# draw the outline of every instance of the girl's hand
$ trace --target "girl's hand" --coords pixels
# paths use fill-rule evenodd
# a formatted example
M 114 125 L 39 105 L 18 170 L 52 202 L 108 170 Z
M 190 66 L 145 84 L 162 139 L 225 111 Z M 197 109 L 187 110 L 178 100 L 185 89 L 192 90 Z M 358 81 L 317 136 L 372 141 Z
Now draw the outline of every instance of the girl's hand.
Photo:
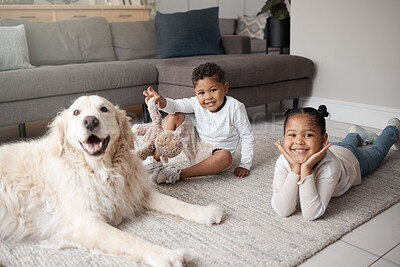
M 145 101 L 146 104 L 148 104 L 148 101 L 149 99 L 154 97 L 155 99 L 155 103 L 159 103 L 159 106 L 162 110 L 162 108 L 165 108 L 166 104 L 166 100 L 160 95 L 150 86 L 146 89 L 148 90 L 143 91 L 143 95 L 145 95 L 146 96 Z
M 289 164 L 291 168 L 291 171 L 299 175 L 300 175 L 301 167 L 301 165 L 294 161 L 291 157 L 285 150 L 282 145 L 280 140 L 278 140 L 275 144 L 283 156 L 285 157 Z
M 242 178 L 243 178 L 249 175 L 250 171 L 246 169 L 241 167 L 237 167 L 236 169 L 235 167 L 234 173 L 237 177 Z
M 331 146 L 332 144 L 327 140 L 324 147 L 321 148 L 321 150 L 309 157 L 306 162 L 304 162 L 301 166 L 301 175 L 305 177 L 311 174 L 313 167 L 325 156 L 327 151 Z

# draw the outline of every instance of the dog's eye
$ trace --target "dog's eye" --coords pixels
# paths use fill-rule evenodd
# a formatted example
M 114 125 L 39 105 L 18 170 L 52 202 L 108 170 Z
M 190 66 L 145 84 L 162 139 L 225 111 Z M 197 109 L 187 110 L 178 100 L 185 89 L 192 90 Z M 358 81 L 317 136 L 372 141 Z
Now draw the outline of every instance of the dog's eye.
M 73 114 L 74 116 L 78 116 L 80 113 L 80 111 L 78 110 L 74 110 Z
M 99 109 L 103 112 L 108 112 L 109 110 L 108 111 L 107 107 L 102 107 Z

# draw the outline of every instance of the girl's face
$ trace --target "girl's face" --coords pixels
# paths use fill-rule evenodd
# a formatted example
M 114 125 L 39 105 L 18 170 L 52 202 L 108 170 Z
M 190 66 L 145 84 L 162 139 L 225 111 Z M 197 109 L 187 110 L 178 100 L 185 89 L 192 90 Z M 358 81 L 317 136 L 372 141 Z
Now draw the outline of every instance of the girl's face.
M 201 106 L 209 111 L 214 113 L 219 111 L 222 107 L 225 95 L 228 91 L 229 85 L 228 83 L 223 84 L 210 77 L 204 77 L 204 79 L 198 80 L 194 91 Z
M 296 163 L 301 164 L 307 161 L 310 156 L 321 150 L 326 141 L 328 136 L 327 133 L 323 134 L 321 132 L 321 127 L 316 125 L 316 120 L 310 116 L 306 114 L 300 114 L 292 116 L 287 122 L 285 128 L 284 139 L 284 149 Z

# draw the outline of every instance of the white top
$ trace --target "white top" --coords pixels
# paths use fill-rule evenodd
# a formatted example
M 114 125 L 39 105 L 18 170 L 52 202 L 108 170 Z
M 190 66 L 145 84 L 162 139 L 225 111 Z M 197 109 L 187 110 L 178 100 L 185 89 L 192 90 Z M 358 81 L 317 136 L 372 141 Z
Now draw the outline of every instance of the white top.
M 254 152 L 254 137 L 244 104 L 229 96 L 226 96 L 227 100 L 224 106 L 220 111 L 213 113 L 201 106 L 196 97 L 187 98 L 175 100 L 167 98 L 167 102 L 166 107 L 162 110 L 168 113 L 174 114 L 178 112 L 185 113 L 194 113 L 196 121 L 195 124 L 196 129 L 202 141 L 215 147 L 228 150 L 233 155 L 237 147 L 239 140 L 241 141 L 241 160 L 239 166 L 250 170 Z
M 337 146 L 332 146 L 321 161 L 317 163 L 313 169 L 313 173 L 300 182 L 298 182 L 300 175 L 293 173 L 287 160 L 281 155 L 277 160 L 275 168 L 273 184 L 273 195 L 271 201 L 272 207 L 278 215 L 285 217 L 291 215 L 296 209 L 298 196 L 300 200 L 301 210 L 304 218 L 308 220 L 314 220 L 323 215 L 331 198 L 342 195 L 351 187 L 361 183 L 360 167 L 358 161 L 351 151 L 343 147 Z

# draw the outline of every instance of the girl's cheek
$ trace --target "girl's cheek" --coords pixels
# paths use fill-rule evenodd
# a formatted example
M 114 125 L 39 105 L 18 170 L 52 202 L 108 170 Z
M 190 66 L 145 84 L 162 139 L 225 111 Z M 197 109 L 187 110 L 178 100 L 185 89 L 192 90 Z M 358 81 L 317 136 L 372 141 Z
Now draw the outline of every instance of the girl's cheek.
M 287 150 L 290 148 L 289 142 L 284 139 L 282 145 L 286 151 Z

